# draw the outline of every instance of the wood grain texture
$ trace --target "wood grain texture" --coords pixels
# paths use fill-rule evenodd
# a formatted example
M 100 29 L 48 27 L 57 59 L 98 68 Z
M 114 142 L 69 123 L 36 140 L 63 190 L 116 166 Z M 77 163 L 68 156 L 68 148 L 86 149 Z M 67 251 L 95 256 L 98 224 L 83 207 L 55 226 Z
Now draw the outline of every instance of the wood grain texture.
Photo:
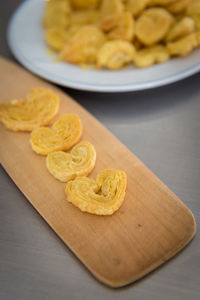
M 163 263 L 180 251 L 194 236 L 196 229 L 195 221 L 191 212 L 144 164 L 80 105 L 58 89 L 10 62 L 0 58 L 0 77 L 1 87 L 0 102 L 27 95 L 30 88 L 39 87 L 48 87 L 58 93 L 61 99 L 61 106 L 59 116 L 64 113 L 77 113 L 81 117 L 84 128 L 82 139 L 90 142 L 95 146 L 97 153 L 97 163 L 90 177 L 95 178 L 100 171 L 106 168 L 118 168 L 127 172 L 128 182 L 125 200 L 121 208 L 113 216 L 97 216 L 84 213 L 66 201 L 64 190 L 65 184 L 58 181 L 50 175 L 45 166 L 45 157 L 38 155 L 31 150 L 29 139 L 30 133 L 15 133 L 7 130 L 0 124 L 0 162 L 13 180 L 26 197 L 40 214 L 58 235 L 93 274 L 97 278 L 104 283 L 113 287 L 119 287 L 134 281 L 143 276 Z

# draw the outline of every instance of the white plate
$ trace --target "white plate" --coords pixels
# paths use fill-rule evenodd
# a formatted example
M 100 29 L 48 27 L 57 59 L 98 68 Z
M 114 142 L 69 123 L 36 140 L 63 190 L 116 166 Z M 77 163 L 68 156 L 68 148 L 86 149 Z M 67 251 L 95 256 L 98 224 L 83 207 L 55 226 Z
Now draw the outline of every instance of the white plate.
M 44 0 L 27 0 L 21 4 L 12 18 L 8 30 L 8 41 L 11 49 L 16 58 L 26 67 L 33 72 L 42 77 L 58 84 L 65 86 L 83 90 L 107 92 L 116 92 L 140 90 L 157 87 L 171 83 L 187 77 L 200 71 L 200 47 L 186 57 L 174 59 L 162 64 L 145 69 L 141 69 L 131 68 L 127 70 L 113 71 L 99 70 L 84 70 L 76 66 L 65 63 L 53 62 L 51 55 L 47 54 L 46 46 L 44 42 L 44 33 L 41 24 L 41 20 L 44 8 Z

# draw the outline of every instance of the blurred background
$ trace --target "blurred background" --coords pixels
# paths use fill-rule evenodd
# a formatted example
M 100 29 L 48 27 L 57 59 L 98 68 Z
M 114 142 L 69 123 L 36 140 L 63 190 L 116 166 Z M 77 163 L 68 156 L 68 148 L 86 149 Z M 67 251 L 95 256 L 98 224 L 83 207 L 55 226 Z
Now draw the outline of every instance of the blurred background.
M 0 171 L 0 299 L 10 300 L 45 299 L 81 299 L 85 297 L 93 299 L 129 299 L 140 300 L 144 299 L 153 300 L 158 299 L 167 300 L 171 299 L 196 300 L 200 298 L 200 287 L 199 283 L 200 269 L 200 240 L 198 230 L 196 237 L 182 252 L 169 262 L 143 279 L 134 284 L 119 290 L 112 290 L 97 282 L 85 268 L 51 230 L 31 206 L 6 173 L 1 166 Z M 111 131 L 115 135 L 155 173 L 193 212 L 197 222 L 197 229 L 199 229 L 200 205 L 200 193 L 199 189 L 200 165 L 200 73 L 186 79 L 164 87 L 135 92 L 123 93 L 101 93 L 81 91 L 74 89 L 59 87 L 65 92 L 71 96 L 82 105 Z M 24 1 L 18 0 L 8 0 L 0 2 L 0 55 L 16 62 L 7 44 L 6 33 L 9 21 L 17 6 Z

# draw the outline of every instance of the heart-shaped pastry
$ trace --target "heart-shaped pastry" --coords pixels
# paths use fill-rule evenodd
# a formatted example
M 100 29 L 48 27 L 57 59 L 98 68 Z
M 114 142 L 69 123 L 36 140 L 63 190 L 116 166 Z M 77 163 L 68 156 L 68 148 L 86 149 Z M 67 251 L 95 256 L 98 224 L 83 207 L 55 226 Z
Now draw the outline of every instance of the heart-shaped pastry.
M 78 176 L 87 176 L 93 169 L 95 165 L 96 159 L 96 152 L 92 144 L 86 141 L 84 141 L 74 146 L 70 153 L 66 153 L 62 151 L 53 152 L 48 155 L 46 159 L 46 165 L 50 173 L 56 178 L 63 182 L 66 182 L 73 179 Z
M 98 215 L 110 215 L 114 213 L 120 207 L 124 200 L 127 181 L 126 174 L 122 171 L 114 169 L 106 169 L 99 173 L 97 177 L 96 181 L 87 177 L 78 177 L 72 181 L 69 181 L 66 186 L 65 192 L 67 196 L 67 200 L 72 203 L 76 206 L 82 211 Z
M 0 120 L 4 125 L 7 128 L 13 131 L 32 131 L 36 127 L 50 124 L 50 123 L 57 113 L 59 108 L 59 103 L 60 101 L 58 96 L 50 90 L 42 88 L 33 88 L 27 96 L 27 100 L 20 99 L 7 102 L 0 103 Z
M 173 17 L 166 9 L 158 7 L 152 7 L 154 8 L 149 8 L 143 11 L 143 12 L 139 17 L 136 22 L 136 36 L 139 40 L 141 42 L 146 46 L 150 46 L 155 44 L 161 41 L 166 35 L 169 29 L 173 22 Z
M 82 124 L 80 119 L 78 115 L 74 114 L 64 114 L 53 124 L 52 129 L 47 127 L 39 127 L 33 130 L 31 134 L 31 138 L 30 141 L 32 148 L 35 152 L 39 154 L 46 155 L 52 152 L 63 150 L 64 151 L 70 149 L 73 145 L 77 143 L 81 136 L 82 132 Z

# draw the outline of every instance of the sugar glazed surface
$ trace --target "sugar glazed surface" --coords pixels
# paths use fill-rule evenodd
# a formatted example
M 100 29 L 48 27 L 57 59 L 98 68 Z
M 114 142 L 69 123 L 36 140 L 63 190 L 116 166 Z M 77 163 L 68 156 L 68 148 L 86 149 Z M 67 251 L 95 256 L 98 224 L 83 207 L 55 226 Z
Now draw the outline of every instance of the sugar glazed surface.
M 148 67 L 154 64 L 168 61 L 172 57 L 188 55 L 194 49 L 200 46 L 200 0 L 90 0 L 47 0 L 42 20 L 42 24 L 45 30 L 45 40 L 47 44 L 58 56 L 60 60 L 86 68 L 94 68 L 99 69 L 106 68 L 112 70 L 118 70 L 133 64 L 135 67 L 142 68 Z
M 126 175 L 123 171 L 115 169 L 110 169 L 102 170 L 97 177 L 96 180 L 86 177 L 91 173 L 95 166 L 96 160 L 96 151 L 94 145 L 87 141 L 79 141 L 82 135 L 83 127 L 79 115 L 73 113 L 67 114 L 62 114 L 53 124 L 51 128 L 46 125 L 50 125 L 59 110 L 60 99 L 53 91 L 42 88 L 33 88 L 27 96 L 27 100 L 19 99 L 0 103 L 0 120 L 7 129 L 14 131 L 31 131 L 30 138 L 30 145 L 33 151 L 41 155 L 47 155 L 46 160 L 46 166 L 51 175 L 62 182 L 67 182 L 65 190 L 68 201 L 84 212 L 99 215 L 110 215 L 119 209 L 124 200 L 127 181 Z M 71 149 L 71 152 L 65 152 Z

